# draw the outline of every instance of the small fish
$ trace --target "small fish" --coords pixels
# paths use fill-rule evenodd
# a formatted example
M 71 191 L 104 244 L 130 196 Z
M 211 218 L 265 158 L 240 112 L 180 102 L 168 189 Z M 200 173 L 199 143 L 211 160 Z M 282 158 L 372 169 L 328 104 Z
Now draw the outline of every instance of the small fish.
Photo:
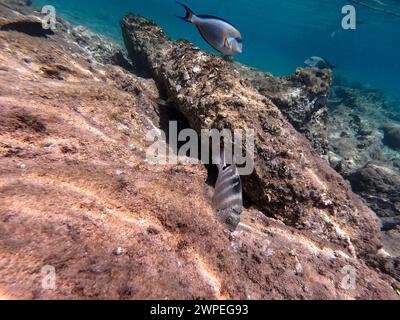
M 214 16 L 206 15 L 197 15 L 187 6 L 179 2 L 176 2 L 185 8 L 186 13 L 185 17 L 178 17 L 185 21 L 195 24 L 204 40 L 219 52 L 228 57 L 242 53 L 242 38 L 240 33 L 232 24 L 225 20 Z
M 222 222 L 227 224 L 230 231 L 235 231 L 240 221 L 240 215 L 243 209 L 242 184 L 238 170 L 235 164 L 226 164 L 225 161 L 224 152 L 221 151 L 220 159 L 217 163 L 219 173 L 215 187 L 215 190 L 212 202 L 213 202 L 213 207 L 218 211 L 219 218 Z
M 304 64 L 310 67 L 314 67 L 320 69 L 332 69 L 337 68 L 336 66 L 332 65 L 325 59 L 321 57 L 315 56 L 313 56 L 304 61 Z
M 328 96 L 326 95 L 321 95 L 317 97 L 313 100 L 313 108 L 312 106 L 313 112 L 314 112 L 319 110 L 327 105 L 328 101 Z

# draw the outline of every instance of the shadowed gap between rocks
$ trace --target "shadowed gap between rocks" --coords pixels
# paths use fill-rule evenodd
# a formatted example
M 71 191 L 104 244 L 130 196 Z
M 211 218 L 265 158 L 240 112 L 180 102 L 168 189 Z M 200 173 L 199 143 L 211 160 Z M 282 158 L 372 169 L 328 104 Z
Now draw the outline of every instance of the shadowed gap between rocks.
M 41 37 L 46 38 L 50 35 L 54 35 L 54 32 L 50 29 L 44 29 L 39 21 L 19 21 L 17 22 L 12 22 L 4 25 L 0 27 L 1 32 L 2 31 L 14 31 L 21 32 L 33 37 Z
M 169 123 L 172 121 L 176 121 L 178 126 L 178 134 L 183 130 L 188 129 L 192 129 L 187 119 L 177 108 L 173 103 L 167 103 L 164 107 L 160 106 L 158 110 L 160 119 L 159 128 L 165 133 L 166 137 L 166 142 L 169 146 Z M 205 183 L 214 189 L 218 176 L 218 167 L 214 164 L 205 164 L 204 166 L 207 171 L 207 178 Z M 243 204 L 244 208 L 254 207 L 255 205 L 253 202 L 243 189 L 242 191 L 243 195 Z M 200 139 L 198 139 L 198 156 L 197 160 L 201 161 L 201 146 Z M 180 148 L 188 142 L 188 140 L 184 141 L 178 141 L 178 149 Z M 186 156 L 191 156 L 187 152 Z M 166 93 L 160 93 L 163 95 Z

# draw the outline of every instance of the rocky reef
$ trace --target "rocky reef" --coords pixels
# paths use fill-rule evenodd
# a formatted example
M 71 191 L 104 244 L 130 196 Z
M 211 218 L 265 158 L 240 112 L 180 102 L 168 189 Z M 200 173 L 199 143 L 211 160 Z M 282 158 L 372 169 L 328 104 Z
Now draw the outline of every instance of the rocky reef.
M 237 64 L 236 66 L 242 76 L 250 81 L 254 88 L 273 102 L 294 127 L 310 141 L 315 150 L 325 158 L 332 167 L 351 183 L 353 191 L 360 195 L 381 219 L 384 233 L 389 229 L 397 234 L 396 239 L 400 239 L 399 227 L 400 213 L 399 209 L 400 205 L 398 196 L 400 173 L 400 113 L 398 103 L 389 104 L 382 91 L 364 87 L 360 84 L 349 83 L 344 81 L 336 81 L 333 85 L 333 76 L 331 70 L 325 69 L 321 70 L 309 68 L 303 69 L 299 68 L 294 76 L 280 78 Z M 399 256 L 399 246 L 396 241 L 391 241 L 387 248 Z
M 322 155 L 326 154 L 329 150 L 329 146 L 327 130 L 328 112 L 328 99 L 332 82 L 332 73 L 330 69 L 299 68 L 294 75 L 281 78 L 273 76 L 239 64 L 234 65 L 246 80 L 250 81 L 251 85 L 275 104 L 286 118 L 298 132 L 302 133 L 311 143 L 315 150 Z
M 118 46 L 81 28 L 59 28 L 51 35 L 30 34 L 24 29 L 6 28 L 0 32 L 0 253 L 0 298 L 50 299 L 65 298 L 108 299 L 398 299 L 399 281 L 398 260 L 386 252 L 380 239 L 380 222 L 376 216 L 350 188 L 345 180 L 320 157 L 325 148 L 314 148 L 325 134 L 322 129 L 307 141 L 307 131 L 323 123 L 325 105 L 317 98 L 327 94 L 331 75 L 310 69 L 300 70 L 292 77 L 267 81 L 279 83 L 277 91 L 264 91 L 255 82 L 256 72 L 203 52 L 189 43 L 171 41 L 157 25 L 141 17 L 128 14 L 121 23 L 129 58 L 111 60 L 109 48 Z M 207 183 L 211 174 L 204 166 L 185 163 L 154 166 L 146 161 L 146 133 L 151 129 L 164 130 L 167 122 L 172 119 L 196 130 L 203 128 L 254 128 L 256 132 L 256 170 L 251 176 L 243 177 L 244 191 L 249 199 L 237 230 L 231 234 L 219 221 L 211 205 L 213 186 Z M 37 19 L 38 13 L 16 1 L 8 0 L 0 4 L 1 24 L 6 25 Z M 56 289 L 48 290 L 41 286 L 43 266 L 54 266 L 57 276 Z M 343 283 L 348 267 L 355 271 L 356 285 L 349 289 Z M 283 106 L 292 104 L 300 109 L 291 111 Z M 302 115 L 301 108 L 308 111 L 308 116 Z
M 230 63 L 202 51 L 185 41 L 171 41 L 158 26 L 141 17 L 131 15 L 125 17 L 122 22 L 123 35 L 131 58 L 141 56 L 141 67 L 144 72 L 152 75 L 160 89 L 188 120 L 191 127 L 198 131 L 203 128 L 218 129 L 255 129 L 255 169 L 252 175 L 242 177 L 244 190 L 250 198 L 266 215 L 278 219 L 291 226 L 308 231 L 320 239 L 335 243 L 354 255 L 376 250 L 374 242 L 380 225 L 375 215 L 367 209 L 357 197 L 351 193 L 349 188 L 342 178 L 321 159 L 307 140 L 290 125 L 277 107 L 248 83 Z
M 340 83 L 333 86 L 327 126 L 330 149 L 326 157 L 332 166 L 344 177 L 349 180 L 354 191 L 360 195 L 382 220 L 383 228 L 383 236 L 388 251 L 397 256 L 399 255 L 400 226 L 398 222 L 400 217 L 400 200 L 398 194 L 400 187 L 400 154 L 398 148 L 400 123 L 396 117 L 400 114 L 395 103 L 389 103 L 381 91 L 354 85 Z

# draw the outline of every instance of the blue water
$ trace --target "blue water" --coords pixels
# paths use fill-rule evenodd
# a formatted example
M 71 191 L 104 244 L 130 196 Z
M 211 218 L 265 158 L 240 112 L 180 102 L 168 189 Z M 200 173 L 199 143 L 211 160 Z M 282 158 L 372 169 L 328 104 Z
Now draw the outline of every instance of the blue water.
M 354 4 L 357 10 L 358 29 L 345 31 L 341 27 L 342 14 L 341 10 L 343 6 L 353 2 L 344 0 L 254 0 L 250 1 L 236 0 L 181 0 L 198 13 L 217 15 L 230 21 L 239 28 L 244 39 L 244 53 L 236 60 L 279 76 L 291 74 L 308 56 L 317 55 L 327 58 L 331 64 L 339 66 L 336 73 L 353 81 L 357 81 L 367 86 L 384 90 L 389 97 L 400 97 L 400 18 L 388 15 Z M 183 14 L 183 9 L 172 0 L 66 0 L 42 0 L 33 2 L 37 5 L 51 4 L 55 6 L 59 14 L 75 23 L 87 26 L 93 30 L 115 38 L 122 43 L 119 22 L 124 13 L 130 11 L 148 17 L 162 26 L 173 39 L 185 38 L 206 50 L 213 51 L 199 35 L 195 27 L 176 18 L 175 14 Z M 362 0 L 363 2 L 400 13 L 400 0 Z

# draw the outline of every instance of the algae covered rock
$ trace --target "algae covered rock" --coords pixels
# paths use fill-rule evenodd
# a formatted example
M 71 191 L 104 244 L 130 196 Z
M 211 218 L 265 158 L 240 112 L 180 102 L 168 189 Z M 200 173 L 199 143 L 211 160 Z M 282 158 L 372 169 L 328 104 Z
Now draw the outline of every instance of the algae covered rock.
M 400 125 L 389 124 L 385 124 L 382 128 L 384 132 L 384 136 L 383 143 L 390 147 L 390 148 L 395 149 L 400 151 Z
M 330 69 L 302 68 L 298 68 L 293 76 L 281 77 L 276 77 L 236 63 L 236 68 L 240 71 L 241 75 L 247 80 L 263 95 L 272 101 L 295 128 L 299 132 L 306 136 L 314 148 L 318 152 L 322 155 L 327 153 L 329 146 L 327 135 L 327 130 L 328 108 L 327 103 L 332 81 L 332 72 Z
M 367 201 L 373 210 L 378 213 L 382 217 L 393 217 L 400 216 L 400 171 L 387 163 L 371 162 L 362 168 L 349 175 L 348 179 L 351 183 L 353 190 L 363 196 Z

